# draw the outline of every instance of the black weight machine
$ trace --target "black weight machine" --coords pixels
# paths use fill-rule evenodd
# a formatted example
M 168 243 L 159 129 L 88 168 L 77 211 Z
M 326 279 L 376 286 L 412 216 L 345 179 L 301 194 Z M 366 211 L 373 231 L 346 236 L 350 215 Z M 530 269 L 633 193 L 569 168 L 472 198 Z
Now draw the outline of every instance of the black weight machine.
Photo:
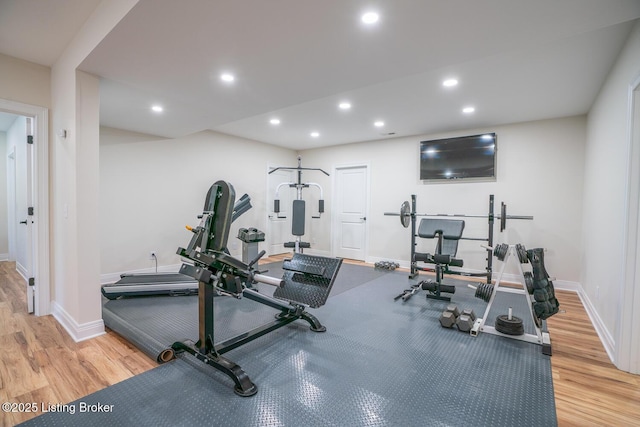
M 437 238 L 434 254 L 413 252 L 412 260 L 433 264 L 433 269 L 415 267 L 420 270 L 435 272 L 435 280 L 425 280 L 420 282 L 396 296 L 394 300 L 401 299 L 405 302 L 421 289 L 428 291 L 427 298 L 447 301 L 451 301 L 450 297 L 442 295 L 442 293 L 455 293 L 455 286 L 442 284 L 444 273 L 451 274 L 448 266 L 463 267 L 463 260 L 455 258 L 457 252 L 458 242 L 461 238 L 466 223 L 461 220 L 456 220 L 435 218 L 423 218 L 420 223 L 417 235 L 422 238 Z
M 299 319 L 309 322 L 311 331 L 322 332 L 326 330 L 316 317 L 306 311 L 306 306 L 317 308 L 326 302 L 341 264 L 342 259 L 313 256 L 295 253 L 292 258 L 283 262 L 284 273 L 282 279 L 266 276 L 254 267 L 265 252 L 261 251 L 253 261 L 245 263 L 229 255 L 226 248 L 234 212 L 235 191 L 231 185 L 224 181 L 217 181 L 208 191 L 200 224 L 191 230 L 194 234 L 187 248 L 178 248 L 177 254 L 189 260 L 194 264 L 183 263 L 180 273 L 198 280 L 199 334 L 197 343 L 190 340 L 174 343 L 171 348 L 177 352 L 187 352 L 230 377 L 235 383 L 234 392 L 241 396 L 251 396 L 257 392 L 257 388 L 240 366 L 223 356 L 223 354 Z M 219 343 L 214 340 L 215 321 L 214 308 L 219 299 L 217 295 L 230 296 L 239 299 L 243 297 L 279 310 L 273 321 Z M 250 287 L 254 283 L 263 283 L 277 287 L 272 298 Z
M 450 301 L 450 297 L 442 296 L 440 292 L 455 293 L 455 287 L 441 284 L 443 274 L 459 275 L 470 277 L 486 277 L 486 283 L 491 283 L 493 270 L 493 258 L 494 224 L 496 219 L 500 219 L 500 232 L 506 230 L 506 219 L 515 219 L 532 220 L 533 216 L 525 216 L 507 215 L 507 205 L 502 201 L 500 215 L 495 215 L 494 200 L 494 194 L 489 195 L 488 215 L 448 214 L 421 214 L 416 212 L 416 194 L 411 197 L 411 206 L 407 200 L 403 202 L 399 213 L 384 212 L 388 216 L 399 216 L 401 224 L 406 228 L 411 226 L 411 265 L 409 278 L 413 279 L 419 275 L 419 271 L 434 272 L 436 276 L 435 281 L 422 281 L 406 290 L 394 299 L 402 298 L 404 302 L 421 289 L 429 291 L 428 298 Z M 450 270 L 450 267 L 463 267 L 463 261 L 455 258 L 458 240 L 469 240 L 486 242 L 485 248 L 487 252 L 485 273 L 473 273 Z M 438 217 L 457 218 L 487 218 L 488 224 L 487 237 L 463 237 L 464 221 L 440 218 Z M 427 238 L 438 238 L 434 255 L 416 252 L 416 237 Z M 423 218 L 416 234 L 416 219 L 418 217 L 434 217 L 440 219 Z M 419 261 L 434 264 L 434 268 L 417 266 Z
M 319 168 L 305 168 L 301 167 L 301 157 L 298 156 L 298 167 L 277 167 L 267 172 L 270 174 L 279 170 L 291 170 L 297 172 L 297 182 L 288 182 L 282 183 L 277 186 L 274 200 L 274 212 L 280 218 L 286 218 L 279 216 L 280 208 L 279 192 L 281 188 L 285 186 L 296 189 L 296 198 L 293 202 L 292 207 L 292 233 L 295 237 L 295 241 L 283 243 L 285 248 L 293 248 L 294 253 L 302 253 L 304 248 L 310 248 L 310 242 L 303 242 L 301 238 L 305 233 L 305 207 L 306 203 L 302 196 L 303 189 L 313 186 L 319 189 L 320 196 L 318 206 L 318 215 L 311 217 L 318 219 L 324 211 L 324 205 L 323 192 L 322 188 L 319 184 L 311 182 L 306 183 L 302 182 L 302 171 L 320 171 L 329 177 L 329 173 Z

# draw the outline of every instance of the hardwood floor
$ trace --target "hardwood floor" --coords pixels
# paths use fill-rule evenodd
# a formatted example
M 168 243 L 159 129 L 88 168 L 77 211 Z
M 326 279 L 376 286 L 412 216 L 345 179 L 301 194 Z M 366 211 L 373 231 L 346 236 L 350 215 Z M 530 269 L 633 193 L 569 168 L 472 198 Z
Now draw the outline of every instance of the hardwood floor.
M 116 334 L 110 331 L 105 335 L 79 343 L 74 342 L 52 316 L 35 317 L 26 313 L 24 282 L 15 270 L 15 263 L 0 261 L 0 360 L 0 402 L 25 403 L 32 402 L 67 403 L 153 368 L 156 363 Z M 573 292 L 556 291 L 563 311 L 549 319 L 548 324 L 552 340 L 553 354 L 551 358 L 553 381 L 559 426 L 640 426 L 640 376 L 618 371 L 610 361 L 577 295 Z M 11 426 L 32 418 L 40 413 L 0 412 L 0 427 Z M 264 263 L 282 258 L 277 257 L 265 259 Z

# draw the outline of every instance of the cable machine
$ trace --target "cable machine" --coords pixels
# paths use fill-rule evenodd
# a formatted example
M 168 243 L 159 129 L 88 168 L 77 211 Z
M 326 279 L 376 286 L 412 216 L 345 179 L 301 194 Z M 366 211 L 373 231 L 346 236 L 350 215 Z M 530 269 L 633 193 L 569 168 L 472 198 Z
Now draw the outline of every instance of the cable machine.
M 306 202 L 303 198 L 303 189 L 311 187 L 316 187 L 319 191 L 318 215 L 311 218 L 319 219 L 324 210 L 323 190 L 319 183 L 309 182 L 306 183 L 302 182 L 302 172 L 306 170 L 309 171 L 320 171 L 329 177 L 329 173 L 319 168 L 305 168 L 301 167 L 301 156 L 298 156 L 298 167 L 277 167 L 268 172 L 270 174 L 279 170 L 286 170 L 297 171 L 297 182 L 287 182 L 281 183 L 277 186 L 274 199 L 274 206 L 273 210 L 276 214 L 278 218 L 287 218 L 279 216 L 280 210 L 280 204 L 279 193 L 282 187 L 296 188 L 296 198 L 292 204 L 292 233 L 295 237 L 295 241 L 283 243 L 285 248 L 293 248 L 294 253 L 302 253 L 304 248 L 310 248 L 310 243 L 302 241 L 302 237 L 305 233 Z

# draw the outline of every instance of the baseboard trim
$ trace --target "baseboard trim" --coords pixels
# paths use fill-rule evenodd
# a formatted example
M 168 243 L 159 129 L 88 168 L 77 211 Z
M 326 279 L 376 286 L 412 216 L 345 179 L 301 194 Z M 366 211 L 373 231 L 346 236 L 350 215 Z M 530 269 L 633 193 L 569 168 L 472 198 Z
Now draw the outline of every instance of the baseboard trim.
M 66 310 L 54 301 L 52 301 L 52 315 L 63 327 L 75 342 L 79 342 L 105 334 L 105 330 L 104 323 L 102 319 L 82 324 L 78 324 L 74 318 L 66 312 Z
M 331 255 L 329 251 L 321 250 L 319 250 L 310 248 L 304 250 L 304 254 L 312 255 L 317 256 L 330 257 Z
M 615 366 L 615 341 L 597 312 L 594 306 L 584 291 L 581 288 L 577 293 L 586 311 L 589 318 L 605 349 L 605 350 L 611 361 Z
M 7 253 L 1 253 L 0 256 L 0 262 L 5 261 L 9 261 L 9 254 Z
M 20 262 L 16 261 L 16 269 L 19 274 L 26 280 L 28 280 L 27 275 L 27 270 Z

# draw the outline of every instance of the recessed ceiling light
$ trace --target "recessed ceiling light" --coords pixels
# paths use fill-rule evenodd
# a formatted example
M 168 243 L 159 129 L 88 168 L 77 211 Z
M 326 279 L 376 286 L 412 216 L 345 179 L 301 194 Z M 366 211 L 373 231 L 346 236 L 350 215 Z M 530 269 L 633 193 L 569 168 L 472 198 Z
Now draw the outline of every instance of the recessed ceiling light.
M 234 81 L 235 79 L 234 75 L 227 73 L 223 73 L 222 75 L 221 73 L 220 79 L 225 82 L 230 83 Z
M 159 113 L 163 111 L 163 107 L 159 105 L 153 105 L 151 108 L 152 111 Z
M 363 14 L 361 18 L 362 22 L 366 24 L 373 24 L 379 21 L 379 14 L 375 12 L 368 12 L 364 14 Z
M 347 110 L 351 108 L 351 104 L 348 102 L 342 102 L 339 104 L 339 108 L 343 110 Z
M 270 121 L 271 124 L 274 125 L 278 125 L 280 124 L 280 120 L 276 118 L 272 118 Z
M 456 79 L 450 78 L 452 79 L 447 79 L 443 81 L 442 85 L 446 87 L 453 87 L 458 85 L 458 80 Z
M 316 138 L 320 136 L 319 132 L 315 131 L 313 132 L 312 133 L 311 131 L 310 136 Z
M 464 107 L 462 110 L 462 112 L 466 114 L 470 114 L 474 112 L 475 111 L 475 107 L 469 106 L 468 107 Z
M 384 122 L 382 121 L 376 121 L 375 123 L 374 121 L 374 126 L 377 127 L 382 127 L 384 126 Z

